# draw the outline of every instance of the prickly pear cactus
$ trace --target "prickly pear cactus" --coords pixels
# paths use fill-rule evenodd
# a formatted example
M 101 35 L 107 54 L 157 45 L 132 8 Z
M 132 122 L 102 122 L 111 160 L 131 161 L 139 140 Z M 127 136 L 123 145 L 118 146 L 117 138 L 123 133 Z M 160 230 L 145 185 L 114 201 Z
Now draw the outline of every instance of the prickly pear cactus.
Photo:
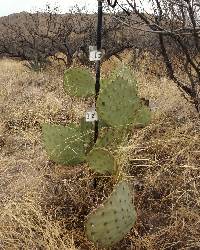
M 118 77 L 114 80 L 112 80 L 108 83 L 106 88 L 102 89 L 99 96 L 97 103 L 97 110 L 99 117 L 112 127 L 116 127 L 125 126 L 133 122 L 134 120 L 133 114 L 137 111 L 140 106 L 140 102 L 135 89 L 134 85 L 132 85 L 126 80 L 120 77 Z
M 91 169 L 98 173 L 104 174 L 108 173 L 111 174 L 115 174 L 115 173 L 117 169 L 115 158 L 113 156 L 109 151 L 103 148 L 95 148 L 88 154 L 87 159 L 87 161 Z
M 82 97 L 86 97 L 94 95 L 95 81 L 92 75 L 89 70 L 85 69 L 75 68 L 71 68 L 67 70 L 66 69 L 64 76 L 64 88 L 67 93 L 71 96 Z
M 90 214 L 87 219 L 85 227 L 86 231 L 87 237 L 99 247 L 109 247 L 122 240 L 124 236 L 128 233 L 133 226 L 135 222 L 136 218 L 136 214 L 132 199 L 132 193 L 127 182 L 123 181 L 115 187 L 113 192 L 109 198 L 105 202 L 105 203 Z
M 47 124 L 44 124 L 42 128 L 43 138 L 45 147 L 48 155 L 49 155 L 50 159 L 58 163 L 66 165 L 68 164 L 71 165 L 75 165 L 81 163 L 85 160 L 85 153 L 87 145 L 86 144 L 85 139 L 89 136 L 87 133 L 83 133 L 80 128 L 73 124 L 70 125 L 66 127 Z
M 97 173 L 114 175 L 118 177 L 119 170 L 114 156 L 119 146 L 126 142 L 133 125 L 142 127 L 148 124 L 151 118 L 149 108 L 144 105 L 138 96 L 137 83 L 130 69 L 124 66 L 115 70 L 109 79 L 103 81 L 101 90 L 96 105 L 99 121 L 98 125 L 99 129 L 99 135 L 95 144 L 94 141 L 94 123 L 85 122 L 85 118 L 81 119 L 79 126 L 72 124 L 66 127 L 44 124 L 42 129 L 45 147 L 50 158 L 57 163 L 68 165 L 75 165 L 87 161 L 90 168 Z M 136 214 L 132 198 L 132 192 L 127 182 L 123 180 L 115 186 L 112 194 L 105 202 L 88 216 L 85 225 L 86 233 L 89 239 L 99 247 L 109 247 L 120 241 L 130 230 L 135 222 Z M 71 96 L 82 97 L 88 97 L 94 95 L 95 81 L 90 72 L 86 69 L 80 69 L 74 68 L 66 70 L 64 78 L 64 88 Z

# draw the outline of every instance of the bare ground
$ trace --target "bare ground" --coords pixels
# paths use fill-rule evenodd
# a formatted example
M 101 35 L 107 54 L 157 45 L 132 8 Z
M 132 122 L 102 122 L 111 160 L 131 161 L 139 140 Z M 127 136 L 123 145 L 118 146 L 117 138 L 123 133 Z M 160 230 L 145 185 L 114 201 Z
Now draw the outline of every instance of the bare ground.
M 39 73 L 30 72 L 19 62 L 3 59 L 0 63 L 0 163 L 0 249 L 96 249 L 84 236 L 84 220 L 86 215 L 104 198 L 101 191 L 108 181 L 112 185 L 112 180 L 99 180 L 99 186 L 94 191 L 93 184 L 93 175 L 85 165 L 72 168 L 54 164 L 48 158 L 42 144 L 41 135 L 41 124 L 47 122 L 65 125 L 72 121 L 76 122 L 84 113 L 87 103 L 71 98 L 64 93 L 62 83 L 62 73 L 55 70 Z M 138 216 L 136 225 L 123 241 L 111 249 L 159 250 L 176 249 L 200 249 L 200 122 L 192 108 L 173 84 L 165 78 L 159 78 L 147 75 L 144 68 L 135 74 L 139 82 L 140 95 L 151 99 L 154 104 L 154 110 L 152 123 L 144 129 L 134 129 L 128 144 L 119 148 L 119 154 L 123 168 L 123 172 L 134 188 L 135 203 Z M 106 63 L 102 66 L 105 72 L 108 67 Z M 108 62 L 109 67 L 116 62 Z

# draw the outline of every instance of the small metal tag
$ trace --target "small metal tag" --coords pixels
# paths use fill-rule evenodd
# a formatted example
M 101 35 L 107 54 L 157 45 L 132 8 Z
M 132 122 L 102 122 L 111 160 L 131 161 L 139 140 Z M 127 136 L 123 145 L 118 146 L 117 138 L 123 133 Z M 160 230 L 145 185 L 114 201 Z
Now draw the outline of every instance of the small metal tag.
M 95 46 L 89 46 L 89 60 L 92 61 L 100 61 L 102 56 L 102 52 L 97 50 L 97 47 Z
M 93 122 L 98 120 L 98 116 L 96 111 L 94 110 L 96 109 L 91 109 L 87 111 L 86 114 L 86 122 Z

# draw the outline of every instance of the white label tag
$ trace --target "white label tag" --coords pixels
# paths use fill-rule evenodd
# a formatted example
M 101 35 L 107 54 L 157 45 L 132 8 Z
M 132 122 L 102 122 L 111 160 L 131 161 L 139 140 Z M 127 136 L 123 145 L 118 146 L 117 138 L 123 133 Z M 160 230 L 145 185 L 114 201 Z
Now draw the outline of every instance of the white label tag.
M 94 110 L 95 111 L 90 111 L 86 112 L 86 122 L 93 122 L 98 120 L 98 116 L 96 111 Z
M 95 51 L 90 51 L 90 53 L 89 60 L 92 61 L 100 61 L 101 60 L 102 52 L 101 51 L 93 50 Z

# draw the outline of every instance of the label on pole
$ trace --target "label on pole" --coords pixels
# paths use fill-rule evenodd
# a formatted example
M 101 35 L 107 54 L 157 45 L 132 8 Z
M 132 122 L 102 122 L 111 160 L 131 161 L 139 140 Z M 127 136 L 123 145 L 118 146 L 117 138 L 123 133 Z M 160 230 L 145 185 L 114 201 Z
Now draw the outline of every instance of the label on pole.
M 102 56 L 102 52 L 97 50 L 97 47 L 95 46 L 90 46 L 89 49 L 89 60 L 92 61 L 100 61 Z
M 85 115 L 86 121 L 87 122 L 93 122 L 98 120 L 98 116 L 96 110 L 93 108 L 89 109 L 86 113 L 86 117 Z

